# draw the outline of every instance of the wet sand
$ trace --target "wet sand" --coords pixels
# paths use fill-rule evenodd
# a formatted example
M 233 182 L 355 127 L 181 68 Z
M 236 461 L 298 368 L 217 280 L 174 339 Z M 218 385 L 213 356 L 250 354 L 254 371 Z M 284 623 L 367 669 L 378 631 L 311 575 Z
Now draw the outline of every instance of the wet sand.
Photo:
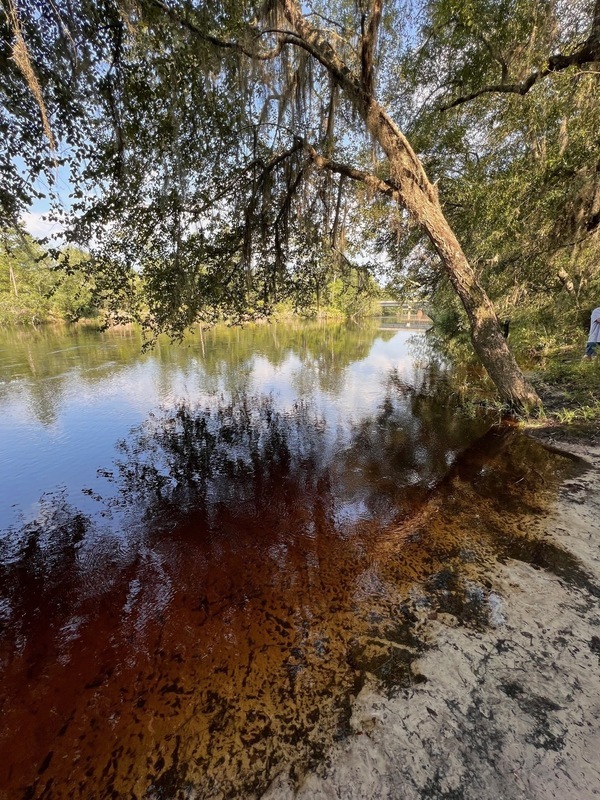
M 513 557 L 499 558 L 487 574 L 490 582 L 488 625 L 472 625 L 464 618 L 413 604 L 412 611 L 424 652 L 409 665 L 413 681 L 402 689 L 386 691 L 378 677 L 369 674 L 352 705 L 349 736 L 334 747 L 320 766 L 294 781 L 282 773 L 263 796 L 263 800 L 322 800 L 333 798 L 348 800 L 550 800 L 591 800 L 600 796 L 600 444 L 597 434 L 573 440 L 553 430 L 532 432 L 538 440 L 584 459 L 582 472 L 562 481 L 558 495 L 543 512 L 519 515 L 503 522 L 519 527 L 529 541 L 537 543 L 538 558 L 528 559 L 513 548 Z

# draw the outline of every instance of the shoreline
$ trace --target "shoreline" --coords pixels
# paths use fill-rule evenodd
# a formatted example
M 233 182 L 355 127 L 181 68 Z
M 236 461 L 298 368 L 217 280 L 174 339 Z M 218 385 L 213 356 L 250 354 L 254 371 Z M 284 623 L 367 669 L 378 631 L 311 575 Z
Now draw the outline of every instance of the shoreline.
M 600 796 L 600 626 L 600 555 L 596 531 L 600 534 L 600 433 L 595 425 L 574 433 L 560 425 L 523 431 L 535 441 L 588 462 L 584 473 L 562 481 L 556 498 L 545 516 L 523 520 L 541 538 L 571 555 L 585 581 L 570 579 L 567 569 L 562 576 L 513 558 L 494 566 L 495 622 L 485 630 L 472 630 L 441 614 L 424 621 L 424 635 L 431 645 L 411 666 L 414 675 L 426 678 L 412 685 L 410 691 L 387 697 L 375 680 L 367 682 L 353 702 L 349 737 L 335 746 L 325 764 L 296 783 L 281 774 L 264 795 L 262 800 L 327 800 L 334 797 L 355 800 L 546 800 L 550 798 L 589 800 Z

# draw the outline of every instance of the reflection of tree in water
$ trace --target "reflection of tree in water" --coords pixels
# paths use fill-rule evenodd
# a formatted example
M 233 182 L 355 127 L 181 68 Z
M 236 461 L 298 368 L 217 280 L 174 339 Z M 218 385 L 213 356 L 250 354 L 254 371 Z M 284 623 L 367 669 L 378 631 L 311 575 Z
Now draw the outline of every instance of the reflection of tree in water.
M 377 413 L 343 430 L 331 431 L 309 403 L 298 401 L 288 410 L 278 409 L 271 396 L 252 396 L 242 393 L 209 409 L 182 404 L 176 409 L 152 415 L 119 445 L 123 456 L 118 462 L 118 482 L 121 488 L 121 503 L 130 506 L 143 501 L 150 517 L 167 525 L 173 516 L 190 516 L 210 526 L 225 511 L 246 517 L 288 513 L 301 495 L 309 505 L 318 497 L 323 505 L 323 487 L 329 487 L 326 501 L 333 519 L 359 508 L 370 518 L 383 515 L 382 520 L 392 519 L 417 503 L 442 479 L 459 453 L 490 425 L 484 417 L 474 420 L 457 413 L 447 394 L 435 389 L 439 378 L 431 370 L 421 373 L 419 389 L 405 384 L 396 372 L 390 376 L 385 397 Z
M 146 517 L 119 540 L 104 538 L 73 513 L 31 528 L 5 556 L 2 581 L 12 614 L 33 620 L 3 653 L 6 692 L 5 731 L 0 737 L 0 780 L 8 786 L 32 787 L 31 797 L 88 796 L 177 797 L 195 789 L 204 797 L 256 797 L 284 763 L 298 770 L 321 761 L 332 741 L 347 734 L 349 699 L 368 679 L 378 679 L 392 693 L 419 681 L 412 664 L 424 646 L 417 634 L 424 615 L 441 608 L 465 624 L 486 625 L 489 614 L 489 563 L 509 552 L 508 541 L 524 541 L 496 498 L 498 481 L 505 480 L 515 503 L 539 504 L 540 487 L 564 468 L 560 459 L 508 429 L 492 429 L 479 440 L 467 420 L 457 421 L 427 387 L 431 376 L 423 375 L 424 394 L 413 393 L 394 375 L 378 414 L 344 434 L 332 433 L 308 404 L 279 411 L 271 398 L 240 396 L 210 410 L 185 406 L 150 417 L 123 445 L 115 479 L 121 488 L 121 502 L 132 514 L 137 504 Z M 551 559 L 546 545 L 544 566 L 565 563 L 557 550 Z M 35 612 L 18 605 L 23 587 Z M 406 504 L 406 485 L 421 492 Z M 422 467 L 426 453 L 431 453 L 432 466 Z M 33 681 L 36 703 L 28 701 Z
M 380 335 L 375 321 L 367 320 L 359 324 L 312 322 L 299 323 L 289 322 L 250 326 L 244 329 L 219 328 L 206 332 L 201 362 L 207 380 L 216 385 L 219 380 L 224 388 L 231 393 L 238 392 L 245 387 L 240 385 L 240 376 L 255 364 L 257 357 L 266 359 L 273 368 L 280 368 L 294 356 L 300 361 L 295 381 L 300 385 L 301 393 L 316 386 L 325 391 L 336 393 L 342 388 L 344 372 L 352 363 L 367 357 L 376 338 Z
M 318 384 L 327 391 L 339 391 L 344 370 L 354 361 L 366 357 L 378 333 L 376 323 L 368 321 L 360 325 L 288 322 L 249 326 L 243 329 L 220 326 L 205 332 L 188 333 L 181 343 L 173 344 L 164 337 L 159 338 L 154 347 L 142 355 L 142 335 L 136 328 L 121 328 L 103 332 L 80 326 L 70 328 L 47 326 L 39 330 L 0 330 L 0 404 L 14 398 L 14 381 L 24 381 L 19 388 L 32 414 L 46 427 L 55 422 L 74 382 L 97 387 L 120 373 L 126 375 L 139 361 L 152 362 L 157 387 L 167 397 L 180 375 L 192 386 L 198 384 L 206 394 L 222 390 L 233 393 L 248 389 L 257 354 L 277 369 L 294 353 L 315 374 Z
M 107 529 L 103 530 L 99 519 L 94 521 L 66 501 L 64 490 L 60 490 L 42 497 L 36 518 L 19 529 L 10 528 L 2 532 L 0 543 L 0 618 L 2 622 L 1 648 L 3 655 L 14 647 L 39 651 L 50 644 L 62 626 L 78 616 L 91 598 L 95 604 L 99 596 L 111 590 L 115 577 L 110 564 L 118 565 L 119 571 L 135 560 L 139 540 L 126 544 Z
M 10 401 L 14 396 L 15 382 L 20 381 L 19 392 L 26 399 L 28 410 L 43 426 L 50 426 L 55 423 L 68 396 L 69 390 L 75 380 L 93 386 L 102 383 L 115 373 L 140 357 L 141 341 L 140 334 L 133 330 L 121 330 L 102 335 L 95 329 L 82 326 L 56 326 L 48 325 L 36 330 L 11 328 L 0 332 L 0 353 L 5 352 L 11 354 L 6 363 L 0 363 L 0 368 L 4 382 L 0 381 L 0 403 Z
M 85 537 L 90 521 L 66 503 L 61 492 L 42 499 L 36 520 L 26 525 L 20 531 L 8 530 L 0 542 L 0 578 L 5 608 L 11 610 L 11 635 L 17 637 L 30 632 L 45 608 L 49 607 L 58 608 L 69 602 L 69 592 L 62 579 L 64 574 L 77 572 L 77 549 Z
M 311 501 L 316 498 L 318 484 L 326 474 L 327 454 L 323 422 L 316 417 L 307 404 L 298 402 L 288 411 L 277 410 L 271 397 L 251 397 L 240 395 L 231 401 L 221 401 L 214 409 L 193 409 L 183 404 L 174 410 L 151 416 L 118 447 L 123 455 L 117 463 L 121 503 L 128 507 L 142 500 L 150 518 L 163 523 L 173 516 L 216 525 L 223 510 L 246 517 L 285 513 L 302 496 Z
M 376 513 L 382 514 L 385 507 L 398 506 L 399 500 L 407 511 L 423 502 L 424 498 L 439 484 L 461 452 L 485 432 L 492 422 L 483 413 L 472 419 L 458 410 L 450 385 L 444 381 L 439 366 L 431 363 L 417 372 L 411 384 L 407 384 L 399 373 L 394 372 L 389 376 L 384 398 L 375 414 L 354 425 L 343 469 L 347 473 L 359 471 L 368 486 L 376 485 L 376 492 L 371 491 L 370 502 L 376 501 Z

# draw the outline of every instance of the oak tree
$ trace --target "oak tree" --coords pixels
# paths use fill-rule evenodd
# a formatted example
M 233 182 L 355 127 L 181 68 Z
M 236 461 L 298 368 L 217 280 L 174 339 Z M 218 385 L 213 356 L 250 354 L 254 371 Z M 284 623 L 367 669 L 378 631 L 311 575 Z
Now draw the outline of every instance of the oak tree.
M 361 231 L 360 205 L 382 197 L 391 212 L 421 229 L 468 316 L 473 346 L 504 401 L 514 408 L 531 410 L 540 400 L 524 378 L 502 334 L 496 311 L 448 220 L 443 197 L 424 167 L 428 153 L 418 154 L 399 124 L 405 114 L 394 113 L 410 75 L 406 65 L 417 60 L 428 42 L 419 42 L 416 21 L 407 22 L 408 4 L 397 0 L 301 4 L 298 0 L 268 0 L 264 3 L 190 0 L 92 0 L 37 3 L 31 0 L 3 0 L 1 72 L 5 75 L 2 127 L 7 143 L 2 153 L 4 176 L 0 191 L 3 221 L 12 222 L 31 197 L 34 178 L 45 174 L 50 181 L 57 164 L 70 169 L 69 237 L 95 250 L 95 281 L 108 290 L 126 287 L 133 266 L 142 277 L 150 310 L 149 323 L 157 329 L 178 330 L 223 311 L 239 319 L 266 312 L 278 298 L 318 287 L 324 275 L 362 271 L 347 255 Z M 597 7 L 591 16 L 581 9 L 587 32 L 576 48 L 564 41 L 565 52 L 546 52 L 525 75 L 522 61 L 513 75 L 513 58 L 490 43 L 487 30 L 479 32 L 475 15 L 465 45 L 449 41 L 445 54 L 470 68 L 445 96 L 435 95 L 432 109 L 440 116 L 494 92 L 524 95 L 557 73 L 597 62 Z M 421 11 L 432 21 L 446 13 L 457 36 L 462 31 L 451 16 L 474 5 L 448 1 L 425 4 Z M 488 7 L 509 14 L 518 4 L 516 0 L 490 1 Z M 483 60 L 478 69 L 468 62 L 474 48 Z M 412 96 L 425 95 L 428 85 L 412 85 Z M 501 73 L 495 84 L 487 79 L 493 66 Z M 510 17 L 500 30 L 510 33 Z

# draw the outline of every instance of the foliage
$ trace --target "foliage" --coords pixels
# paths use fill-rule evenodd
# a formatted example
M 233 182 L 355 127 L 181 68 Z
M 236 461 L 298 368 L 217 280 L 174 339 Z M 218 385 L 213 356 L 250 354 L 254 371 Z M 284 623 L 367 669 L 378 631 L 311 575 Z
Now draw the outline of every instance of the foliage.
M 569 346 L 548 350 L 545 355 L 536 382 L 543 397 L 546 414 L 549 420 L 554 420 L 563 425 L 583 424 L 593 424 L 596 434 L 600 423 L 600 398 L 598 392 L 600 381 L 600 359 L 596 358 L 590 361 L 581 359 L 581 350 Z
M 3 86 L 3 127 L 10 145 L 4 154 L 7 168 L 3 175 L 2 223 L 11 224 L 32 198 L 33 180 L 23 183 L 18 160 L 25 160 L 31 177 L 41 177 L 52 187 L 56 163 L 66 172 L 73 188 L 68 214 L 56 199 L 55 214 L 67 228 L 66 240 L 83 245 L 93 256 L 90 266 L 94 286 L 117 321 L 130 289 L 132 267 L 139 276 L 145 303 L 136 316 L 155 333 L 164 330 L 177 335 L 198 320 L 211 323 L 223 316 L 240 321 L 268 314 L 273 305 L 287 299 L 300 308 L 319 304 L 329 282 L 347 278 L 351 295 L 360 284 L 361 269 L 348 261 L 351 245 L 346 239 L 358 212 L 348 185 L 329 175 L 318 175 L 297 142 L 300 136 L 315 142 L 328 138 L 333 153 L 333 130 L 323 130 L 334 92 L 326 71 L 314 71 L 305 53 L 287 50 L 276 63 L 243 62 L 235 50 L 214 46 L 214 33 L 224 40 L 244 40 L 258 15 L 277 28 L 277 13 L 252 2 L 180 3 L 175 18 L 160 3 L 81 0 L 76 3 L 18 3 L 20 25 L 40 82 L 60 153 L 49 153 L 36 100 L 10 56 L 13 34 L 8 13 L 2 20 L 3 68 L 8 79 Z M 355 13 L 343 2 L 337 10 L 349 24 Z M 349 120 L 345 137 L 355 137 L 358 127 Z M 354 147 L 349 141 L 334 147 L 339 154 Z M 355 314 L 355 301 L 343 301 Z
M 523 305 L 511 322 L 509 339 L 511 346 L 543 401 L 543 408 L 538 414 L 538 426 L 559 424 L 568 426 L 586 424 L 586 430 L 597 432 L 600 421 L 600 356 L 589 360 L 583 358 L 589 325 L 590 315 L 587 311 L 576 320 L 571 309 L 555 310 L 551 315 L 545 303 L 538 307 Z M 464 331 L 450 334 L 446 319 L 442 313 L 441 320 L 442 326 L 441 336 L 431 335 L 430 341 L 434 347 L 439 348 L 453 364 L 452 390 L 460 400 L 462 408 L 468 410 L 473 402 L 493 410 L 496 406 L 492 398 L 490 384 L 473 355 Z
M 49 320 L 74 321 L 84 316 L 90 316 L 95 312 L 90 287 L 83 281 L 83 271 L 86 260 L 85 254 L 73 248 L 67 248 L 54 260 L 32 239 L 14 231 L 6 231 L 0 249 L 0 324 L 21 323 L 33 324 Z
M 523 405 L 537 400 L 522 381 L 514 396 L 506 375 L 517 385 L 518 370 L 503 342 L 485 290 L 496 300 L 502 316 L 544 294 L 566 294 L 565 303 L 578 308 L 588 303 L 598 284 L 599 174 L 597 85 L 600 56 L 600 0 L 548 3 L 543 0 L 453 0 L 332 2 L 197 0 L 63 0 L 41 5 L 31 0 L 8 0 L 0 31 L 3 113 L 0 123 L 9 143 L 3 154 L 2 219 L 9 223 L 31 198 L 36 176 L 52 183 L 55 164 L 70 169 L 71 204 L 64 218 L 67 242 L 83 244 L 92 254 L 90 270 L 114 317 L 140 290 L 146 302 L 133 311 L 153 332 L 180 333 L 197 321 L 212 322 L 223 316 L 237 321 L 266 316 L 275 304 L 288 301 L 302 308 L 318 305 L 339 279 L 361 289 L 360 242 L 367 240 L 382 252 L 379 261 L 391 266 L 391 287 L 429 298 L 465 329 L 455 290 L 467 312 L 472 343 L 505 397 Z
M 570 329 L 575 330 L 581 311 L 596 302 L 600 289 L 600 145 L 597 135 L 600 124 L 598 56 L 583 68 L 573 66 L 537 79 L 526 92 L 508 91 L 509 86 L 522 88 L 527 76 L 541 75 L 551 53 L 574 53 L 590 32 L 590 18 L 599 11 L 591 2 L 549 3 L 533 0 L 469 0 L 468 4 L 451 0 L 430 0 L 426 6 L 416 46 L 397 67 L 405 79 L 399 94 L 391 98 L 438 186 L 444 209 L 470 261 L 502 316 L 513 317 L 526 307 L 545 311 L 548 320 L 570 316 Z M 398 287 L 416 284 L 426 289 L 443 316 L 462 314 L 445 279 L 431 266 L 431 248 L 414 229 L 395 241 L 388 230 L 379 234 L 380 245 L 389 249 L 400 273 L 395 279 Z M 591 31 L 599 42 L 598 19 Z M 457 321 L 454 332 L 466 326 Z

